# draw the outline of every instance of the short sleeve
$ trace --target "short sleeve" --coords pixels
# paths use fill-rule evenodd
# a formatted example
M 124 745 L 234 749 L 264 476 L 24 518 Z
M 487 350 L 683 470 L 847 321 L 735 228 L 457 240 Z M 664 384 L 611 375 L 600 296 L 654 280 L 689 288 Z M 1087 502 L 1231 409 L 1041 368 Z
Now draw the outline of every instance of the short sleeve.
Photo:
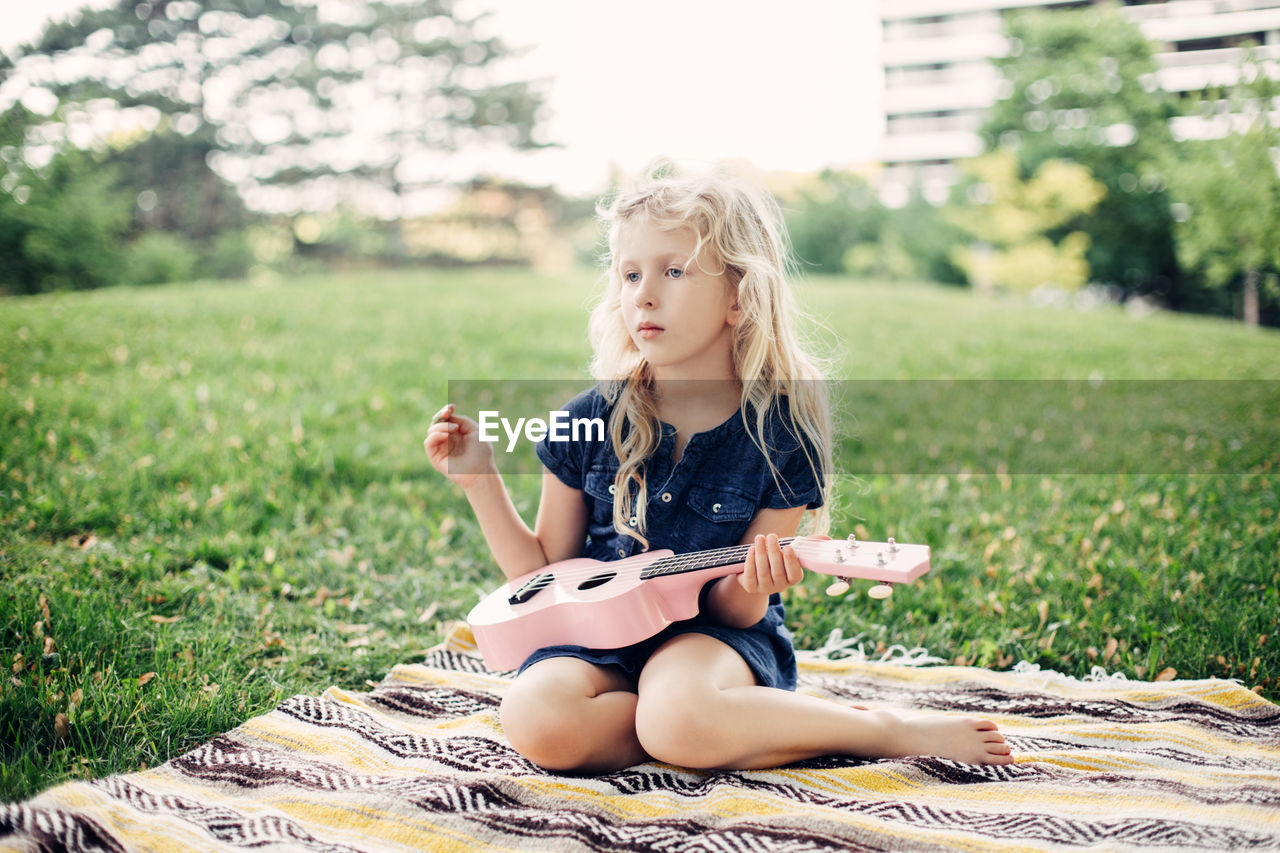
M 776 479 L 767 468 L 765 473 L 766 485 L 760 504 L 761 508 L 784 509 L 803 505 L 810 510 L 823 506 L 823 484 L 821 474 L 821 456 L 810 441 L 800 433 L 789 418 L 778 416 L 773 419 L 774 428 L 768 445 L 773 448 L 772 462 L 778 468 Z
M 553 441 L 549 436 L 535 443 L 535 452 L 542 464 L 568 486 L 582 490 L 595 442 L 588 440 Z M 598 419 L 607 422 L 602 397 L 595 387 L 579 394 L 566 403 L 561 410 L 567 412 L 570 421 L 582 419 Z

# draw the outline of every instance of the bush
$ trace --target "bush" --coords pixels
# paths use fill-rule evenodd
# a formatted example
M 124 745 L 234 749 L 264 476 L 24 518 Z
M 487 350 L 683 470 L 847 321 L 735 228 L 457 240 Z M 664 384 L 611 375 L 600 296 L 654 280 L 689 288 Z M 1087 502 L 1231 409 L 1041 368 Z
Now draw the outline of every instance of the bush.
M 91 288 L 118 283 L 120 276 L 119 244 L 130 223 L 129 200 L 115 188 L 116 175 L 83 152 L 74 150 L 59 154 L 42 170 L 21 170 L 11 192 L 0 192 L 0 277 L 0 289 L 20 293 Z
M 854 245 L 877 242 L 886 215 L 869 183 L 859 175 L 828 170 L 820 173 L 812 183 L 799 191 L 798 197 L 788 203 L 787 226 L 794 250 L 804 270 L 826 273 L 840 273 L 845 271 L 846 254 Z
M 870 182 L 855 173 L 828 171 L 821 172 L 786 201 L 787 223 L 794 248 L 804 270 L 900 280 L 923 279 L 962 284 L 965 276 L 952 263 L 950 255 L 954 247 L 963 242 L 963 234 L 948 220 L 943 211 L 924 198 L 918 187 L 913 187 L 906 206 L 892 209 L 882 204 Z
M 206 277 L 222 279 L 235 279 L 245 277 L 258 259 L 247 231 L 243 230 L 235 230 L 222 233 L 216 236 L 210 245 L 203 249 L 201 263 L 201 274 Z
M 154 284 L 189 280 L 194 276 L 199 260 L 199 254 L 189 241 L 173 233 L 158 231 L 149 231 L 144 233 L 125 249 L 124 277 L 125 282 L 136 284 Z
M 948 218 L 948 210 L 953 206 L 938 207 L 930 202 L 915 188 L 906 207 L 891 211 L 882 234 L 882 241 L 893 247 L 905 257 L 909 264 L 909 272 L 904 275 L 891 274 L 895 278 L 920 278 L 953 285 L 967 285 L 967 278 L 951 259 L 952 250 L 964 241 L 964 234 Z

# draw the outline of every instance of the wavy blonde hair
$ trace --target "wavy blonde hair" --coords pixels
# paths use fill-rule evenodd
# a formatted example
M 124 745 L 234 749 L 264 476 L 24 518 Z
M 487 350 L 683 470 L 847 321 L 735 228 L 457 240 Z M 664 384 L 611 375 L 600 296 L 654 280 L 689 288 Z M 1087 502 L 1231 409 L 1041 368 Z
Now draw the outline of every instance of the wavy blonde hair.
M 590 372 L 614 407 L 608 425 L 611 442 L 621 463 L 615 479 L 614 528 L 649 545 L 644 535 L 647 495 L 643 462 L 657 450 L 662 435 L 653 372 L 633 342 L 621 312 L 622 282 L 616 262 L 620 228 L 626 223 L 644 218 L 660 228 L 691 228 L 698 239 L 692 258 L 704 257 L 723 266 L 742 314 L 733 328 L 732 360 L 735 376 L 742 386 L 739 411 L 748 434 L 765 457 L 780 489 L 783 484 L 764 430 L 773 406 L 786 411 L 801 434 L 801 447 L 822 489 L 822 507 L 808 514 L 806 532 L 825 533 L 828 528 L 833 469 L 832 456 L 833 432 L 828 392 L 819 364 L 802 343 L 795 328 L 797 316 L 789 283 L 793 266 L 780 209 L 772 197 L 742 180 L 725 176 L 657 177 L 653 172 L 637 186 L 596 209 L 608 229 L 608 279 L 605 293 L 590 315 L 589 332 L 594 354 Z

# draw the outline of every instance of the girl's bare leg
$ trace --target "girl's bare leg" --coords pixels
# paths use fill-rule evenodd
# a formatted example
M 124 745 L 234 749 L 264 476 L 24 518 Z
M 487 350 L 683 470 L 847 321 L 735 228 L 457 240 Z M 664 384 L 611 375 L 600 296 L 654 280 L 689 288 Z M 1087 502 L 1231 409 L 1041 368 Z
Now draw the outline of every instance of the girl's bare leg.
M 505 734 L 519 754 L 548 770 L 595 773 L 608 772 L 650 760 L 637 740 L 635 729 L 636 694 L 630 681 L 618 670 L 594 665 L 576 658 L 562 657 L 542 660 L 526 669 L 515 681 L 501 704 L 501 719 Z
M 639 744 L 655 759 L 687 767 L 742 769 L 773 767 L 819 755 L 843 754 L 874 758 L 934 755 L 970 763 L 1009 764 L 1014 760 L 993 722 L 970 716 L 909 714 L 852 708 L 830 701 L 785 690 L 757 686 L 748 665 L 729 646 L 704 634 L 679 635 L 659 648 L 641 673 L 635 724 Z

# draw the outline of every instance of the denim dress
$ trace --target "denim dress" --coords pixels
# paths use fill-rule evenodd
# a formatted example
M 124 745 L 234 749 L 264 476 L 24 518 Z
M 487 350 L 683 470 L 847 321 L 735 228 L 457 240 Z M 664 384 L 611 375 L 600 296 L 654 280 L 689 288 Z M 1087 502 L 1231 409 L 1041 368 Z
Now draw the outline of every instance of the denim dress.
M 766 422 L 765 443 L 780 474 L 776 481 L 762 451 L 750 438 L 740 410 L 718 426 L 690 436 L 679 461 L 673 463 L 676 429 L 663 422 L 659 447 L 643 466 L 647 485 L 646 534 L 651 550 L 670 549 L 677 554 L 738 545 L 758 510 L 822 506 L 822 486 L 811 469 L 799 432 L 788 416 L 773 408 Z M 761 685 L 793 690 L 796 684 L 795 655 L 780 596 L 773 594 L 763 619 L 747 629 L 725 627 L 702 609 L 697 617 L 672 624 L 655 636 L 626 648 L 598 650 L 566 645 L 541 648 L 526 660 L 520 670 L 549 657 L 570 656 L 600 665 L 620 667 L 630 678 L 637 678 L 649 656 L 669 638 L 686 633 L 703 633 L 726 643 L 742 656 Z M 603 440 L 537 443 L 536 452 L 541 462 L 565 484 L 581 491 L 587 508 L 588 530 L 581 556 L 608 562 L 645 551 L 638 539 L 617 532 L 613 526 L 614 479 L 620 463 L 606 434 Z M 612 407 L 597 386 L 574 397 L 563 407 L 571 418 L 601 418 L 607 425 Z M 755 412 L 747 411 L 748 421 L 754 425 Z

